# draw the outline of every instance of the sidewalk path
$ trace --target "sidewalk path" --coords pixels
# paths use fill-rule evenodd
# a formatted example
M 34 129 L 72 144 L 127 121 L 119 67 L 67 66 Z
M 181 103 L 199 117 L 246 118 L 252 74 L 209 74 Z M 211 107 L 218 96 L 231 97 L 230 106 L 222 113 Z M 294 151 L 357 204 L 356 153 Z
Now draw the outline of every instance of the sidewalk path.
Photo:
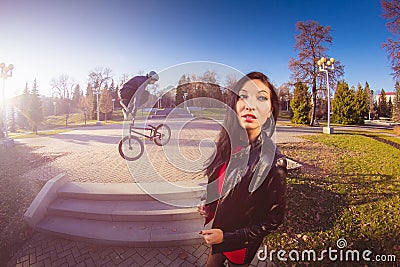
M 103 126 L 82 128 L 48 137 L 21 139 L 16 142 L 38 147 L 37 152 L 59 156 L 56 160 L 26 174 L 26 179 L 37 179 L 48 180 L 60 173 L 67 173 L 71 181 L 112 183 L 119 182 L 134 182 L 128 167 L 137 166 L 140 162 L 127 163 L 119 155 L 117 145 L 122 135 L 122 125 L 107 125 Z M 7 266 L 164 266 L 172 267 L 177 266 L 204 266 L 208 255 L 209 247 L 204 244 L 180 247 L 146 248 L 118 247 L 93 244 L 59 238 L 40 233 L 36 233 L 8 263 Z M 149 141 L 145 141 L 146 150 L 150 160 L 154 163 L 155 170 L 171 182 L 188 179 L 205 179 L 201 171 L 188 174 L 186 164 L 192 164 L 189 168 L 198 168 L 205 158 L 212 153 L 213 145 L 209 140 L 215 140 L 219 130 L 218 124 L 207 121 L 196 121 L 183 126 L 179 121 L 170 121 L 169 125 L 172 131 L 171 147 L 177 149 L 168 152 L 166 157 L 162 147 L 157 146 Z M 313 134 L 322 131 L 317 128 L 278 126 L 276 139 L 277 143 L 305 141 L 298 136 Z M 275 266 L 271 263 L 254 260 L 251 266 Z

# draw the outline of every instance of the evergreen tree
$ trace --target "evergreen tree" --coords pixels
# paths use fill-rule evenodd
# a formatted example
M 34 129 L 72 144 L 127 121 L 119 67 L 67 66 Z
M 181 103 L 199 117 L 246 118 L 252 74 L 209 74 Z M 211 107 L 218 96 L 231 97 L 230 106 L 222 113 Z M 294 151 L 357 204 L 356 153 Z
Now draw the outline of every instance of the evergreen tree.
M 364 92 L 366 96 L 367 94 L 368 98 L 368 104 L 369 108 L 368 113 L 368 119 L 372 119 L 373 118 L 375 113 L 374 104 L 374 95 L 373 90 L 370 89 L 368 82 L 365 83 Z
M 368 115 L 370 107 L 369 102 L 369 96 L 368 91 L 362 88 L 361 84 L 358 84 L 356 92 L 355 91 L 354 102 L 355 111 L 354 118 L 354 123 L 359 124 L 364 124 L 364 120 Z
M 387 98 L 386 97 L 386 93 L 384 89 L 382 89 L 381 92 L 380 96 L 378 100 L 378 115 L 381 117 L 388 117 L 389 113 L 388 106 Z
M 393 121 L 398 122 L 400 121 L 400 82 L 397 82 L 395 86 L 395 96 L 393 106 L 393 115 L 392 117 Z
M 389 98 L 388 105 L 388 112 L 387 114 L 389 118 L 391 118 L 393 114 L 393 105 L 392 100 L 393 99 Z
M 36 79 L 35 79 L 33 83 L 32 91 L 31 92 L 30 101 L 28 109 L 28 121 L 32 128 L 32 130 L 36 135 L 38 132 L 38 127 L 40 123 L 44 121 L 42 102 L 39 95 L 38 87 Z
M 300 124 L 308 124 L 310 121 L 309 113 L 311 109 L 311 96 L 306 85 L 300 82 L 298 82 L 295 87 L 294 92 L 293 98 L 290 103 L 290 105 L 293 111 L 293 116 L 291 120 L 293 123 Z
M 72 101 L 72 105 L 74 109 L 78 107 L 80 102 L 80 98 L 82 97 L 82 93 L 80 87 L 80 86 L 78 83 L 74 88 L 73 92 Z
M 12 132 L 16 132 L 16 110 L 14 105 L 12 105 L 10 111 L 11 109 L 10 118 L 10 131 Z
M 19 110 L 17 119 L 17 123 L 19 127 L 25 129 L 29 127 L 28 118 L 28 109 L 30 101 L 30 93 L 28 85 L 28 82 L 27 82 L 24 89 L 23 93 L 20 98 L 18 105 L 18 110 Z
M 345 125 L 352 124 L 356 124 L 357 115 L 357 111 L 354 105 L 355 99 L 355 93 L 354 88 L 350 89 L 347 83 L 344 80 L 338 83 L 334 98 L 332 102 L 332 120 L 333 122 Z

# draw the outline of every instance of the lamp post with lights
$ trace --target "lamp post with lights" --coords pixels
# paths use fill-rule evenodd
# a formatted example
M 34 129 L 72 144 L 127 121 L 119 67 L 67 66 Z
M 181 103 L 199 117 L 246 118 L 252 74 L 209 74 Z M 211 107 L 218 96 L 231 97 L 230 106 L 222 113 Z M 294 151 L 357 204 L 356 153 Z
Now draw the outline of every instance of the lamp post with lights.
M 329 76 L 328 71 L 330 70 L 334 70 L 334 64 L 335 60 L 334 58 L 330 58 L 329 60 L 324 57 L 320 57 L 322 58 L 317 61 L 317 65 L 319 66 L 319 71 L 321 72 L 325 72 L 326 74 L 327 95 L 327 102 L 328 110 L 327 119 L 328 119 L 327 123 L 327 127 L 323 127 L 323 133 L 329 134 L 333 134 L 333 128 L 330 127 L 330 109 L 331 111 L 330 102 L 330 95 L 329 80 Z
M 7 67 L 5 63 L 1 63 L 0 66 L 0 76 L 3 80 L 3 90 L 2 94 L 3 104 L 2 102 L 3 110 L 3 121 L 5 136 L 5 140 L 2 142 L 4 146 L 8 147 L 9 146 L 13 146 L 14 142 L 12 138 L 11 140 L 8 135 L 7 116 L 7 112 L 5 98 L 5 82 L 8 77 L 12 77 L 12 72 L 14 68 L 13 64 L 9 64 Z
M 101 125 L 100 116 L 99 99 L 99 94 L 101 94 L 100 89 L 101 88 L 97 88 L 95 83 L 93 83 L 92 86 L 93 93 L 96 94 L 97 113 L 97 120 L 96 125 Z

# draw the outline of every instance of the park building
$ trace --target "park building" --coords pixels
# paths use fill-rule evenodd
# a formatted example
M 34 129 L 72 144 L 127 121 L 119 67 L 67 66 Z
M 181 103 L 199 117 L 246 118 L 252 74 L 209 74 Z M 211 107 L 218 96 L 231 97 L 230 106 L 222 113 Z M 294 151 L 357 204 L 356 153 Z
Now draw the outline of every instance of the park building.
M 386 102 L 389 102 L 390 99 L 392 104 L 393 102 L 394 104 L 395 96 L 395 92 L 385 92 L 386 96 Z M 381 97 L 381 94 L 377 94 L 375 98 L 376 103 L 378 103 Z

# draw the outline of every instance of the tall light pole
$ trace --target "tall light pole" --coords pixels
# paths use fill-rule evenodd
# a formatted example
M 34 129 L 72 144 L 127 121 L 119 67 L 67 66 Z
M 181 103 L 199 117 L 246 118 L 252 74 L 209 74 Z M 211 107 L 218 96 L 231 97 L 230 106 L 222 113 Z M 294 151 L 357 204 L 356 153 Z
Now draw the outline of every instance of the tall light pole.
M 184 101 L 184 108 L 188 109 L 187 108 L 187 104 L 186 100 L 188 96 L 188 93 L 186 92 L 185 91 L 183 95 Z
M 330 104 L 330 95 L 329 80 L 329 76 L 328 71 L 330 70 L 334 70 L 334 65 L 335 59 L 331 57 L 328 61 L 325 57 L 320 57 L 322 58 L 317 61 L 317 65 L 319 66 L 319 71 L 324 72 L 326 73 L 326 77 L 327 95 L 327 100 L 328 112 L 327 117 L 328 121 L 327 123 L 327 127 L 323 127 L 323 133 L 329 134 L 333 134 L 333 128 L 330 127 L 330 109 L 331 111 Z
M 9 64 L 6 68 L 6 63 L 1 63 L 0 66 L 0 75 L 3 80 L 3 90 L 2 95 L 3 101 L 2 106 L 3 104 L 3 122 L 5 135 L 5 139 L 3 143 L 6 147 L 11 146 L 13 146 L 14 142 L 12 138 L 11 140 L 8 135 L 7 116 L 7 112 L 5 98 L 5 82 L 8 77 L 12 77 L 12 71 L 14 68 L 13 64 Z
M 96 87 L 96 83 L 93 83 L 92 86 L 93 93 L 96 94 L 97 113 L 97 120 L 96 125 L 101 125 L 100 117 L 99 100 L 100 88 L 98 88 Z

